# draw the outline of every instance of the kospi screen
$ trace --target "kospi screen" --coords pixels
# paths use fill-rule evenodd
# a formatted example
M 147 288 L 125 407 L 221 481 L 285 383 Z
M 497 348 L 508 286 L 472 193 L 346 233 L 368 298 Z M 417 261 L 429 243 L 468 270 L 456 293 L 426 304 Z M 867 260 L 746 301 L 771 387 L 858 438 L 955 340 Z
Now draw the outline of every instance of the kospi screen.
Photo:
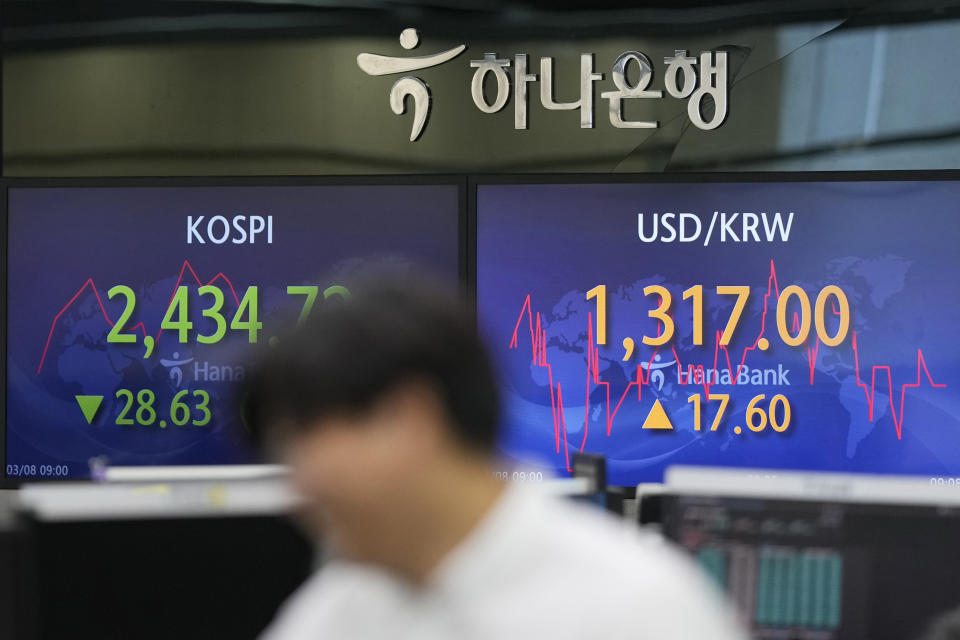
M 929 475 L 934 482 L 960 479 L 960 284 L 960 181 L 919 179 L 912 174 L 903 179 L 835 181 L 687 178 L 683 182 L 578 184 L 480 184 L 476 195 L 476 272 L 478 317 L 503 378 L 505 410 L 501 449 L 507 458 L 565 474 L 576 451 L 606 454 L 611 485 L 661 480 L 665 466 L 679 463 Z
M 226 464 L 252 461 L 251 453 L 243 443 L 231 386 L 243 378 L 252 343 L 269 342 L 317 305 L 332 303 L 348 294 L 340 281 L 365 268 L 429 270 L 455 287 L 459 276 L 461 189 L 457 182 L 429 183 L 286 183 L 56 187 L 12 186 L 7 190 L 7 332 L 5 472 L 8 479 L 86 476 L 91 459 L 103 457 L 112 465 Z M 284 321 L 270 319 L 282 308 Z

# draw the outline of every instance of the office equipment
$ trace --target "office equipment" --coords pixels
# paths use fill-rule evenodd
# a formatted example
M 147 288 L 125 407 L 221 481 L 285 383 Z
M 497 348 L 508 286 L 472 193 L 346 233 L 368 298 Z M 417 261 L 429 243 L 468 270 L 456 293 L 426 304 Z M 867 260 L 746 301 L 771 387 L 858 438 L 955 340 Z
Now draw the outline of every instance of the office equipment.
M 455 288 L 461 272 L 462 180 L 446 178 L 376 179 L 196 179 L 87 181 L 6 181 L 5 186 L 5 298 L 13 302 L 6 309 L 5 421 L 0 421 L 5 458 L 0 464 L 6 482 L 87 477 L 102 458 L 107 466 L 248 464 L 259 460 L 246 444 L 232 389 L 245 376 L 252 345 L 269 344 L 322 304 L 338 304 L 351 293 L 344 285 L 365 272 L 428 270 Z
M 22 585 L 19 579 L 22 574 L 21 568 L 24 552 L 22 533 L 16 525 L 15 506 L 15 493 L 10 490 L 0 490 L 0 638 L 20 638 L 26 633 L 25 622 L 22 615 L 24 606 Z
M 662 522 L 662 499 L 665 487 L 662 483 L 642 483 L 637 485 L 634 493 L 636 522 L 642 527 L 658 528 Z
M 606 462 L 604 456 L 585 453 L 578 453 L 573 456 L 572 465 L 572 478 L 585 480 L 588 484 L 588 490 L 577 498 L 578 500 L 589 503 L 604 509 L 608 508 L 607 487 Z
M 917 637 L 933 617 L 960 605 L 960 577 L 952 553 L 960 534 L 960 492 L 957 485 L 939 485 L 926 478 L 791 473 L 772 470 L 745 471 L 677 467 L 669 469 L 663 503 L 663 532 L 690 552 L 704 570 L 733 600 L 742 618 L 758 640 L 813 638 L 828 640 L 891 640 Z
M 278 607 L 311 572 L 317 560 L 313 543 L 287 519 L 294 501 L 280 480 L 259 480 L 218 482 L 186 481 L 165 483 L 26 485 L 20 490 L 19 525 L 22 543 L 15 580 L 18 586 L 17 616 L 24 631 L 17 638 L 40 640 L 69 637 L 86 638 L 255 638 L 271 620 Z
M 667 465 L 682 464 L 960 477 L 960 344 L 954 337 L 960 302 L 952 275 L 960 270 L 960 181 L 955 173 L 889 172 L 868 174 L 738 174 L 595 177 L 516 176 L 480 179 L 475 196 L 477 316 L 503 378 L 504 430 L 499 447 L 506 458 L 562 475 L 571 473 L 575 452 L 605 454 L 610 485 L 627 486 L 661 481 Z

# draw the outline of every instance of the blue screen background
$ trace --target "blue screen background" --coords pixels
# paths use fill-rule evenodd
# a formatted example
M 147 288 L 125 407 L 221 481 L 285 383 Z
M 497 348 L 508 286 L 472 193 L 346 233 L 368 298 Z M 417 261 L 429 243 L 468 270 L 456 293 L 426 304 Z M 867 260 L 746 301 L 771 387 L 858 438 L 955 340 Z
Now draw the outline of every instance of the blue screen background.
M 480 185 L 477 204 L 477 304 L 480 323 L 503 379 L 504 429 L 499 448 L 506 459 L 565 475 L 571 452 L 580 450 L 607 455 L 610 484 L 625 485 L 661 480 L 666 466 L 681 463 L 764 468 L 960 476 L 960 344 L 958 340 L 960 252 L 960 183 L 941 181 L 515 185 Z M 764 384 L 712 384 L 711 392 L 731 395 L 726 415 L 716 432 L 708 431 L 719 403 L 703 402 L 703 432 L 695 431 L 690 395 L 706 390 L 686 377 L 689 365 L 713 367 L 716 331 L 722 331 L 733 307 L 733 298 L 715 295 L 716 285 L 750 285 L 751 298 L 728 351 L 735 371 L 744 353 L 761 335 L 764 294 L 771 290 L 763 336 L 771 342 L 768 350 L 747 350 L 745 367 L 786 372 Z M 789 239 L 760 242 L 719 242 L 716 228 L 711 243 L 644 243 L 638 236 L 638 213 L 645 213 L 648 234 L 652 213 L 693 212 L 703 221 L 703 235 L 714 212 L 794 213 Z M 811 373 L 812 338 L 802 347 L 790 348 L 778 338 L 775 315 L 777 291 L 794 284 L 802 286 L 813 302 L 824 285 L 839 285 L 845 292 L 851 307 L 851 332 L 838 347 L 819 346 Z M 748 431 L 744 417 L 749 399 L 765 393 L 764 407 L 778 393 L 786 396 L 792 408 L 791 426 L 783 433 Z M 650 284 L 663 284 L 672 294 L 676 352 L 641 345 L 641 335 L 657 336 L 657 323 L 646 316 L 658 301 L 641 293 Z M 598 284 L 608 285 L 607 344 L 597 349 L 598 380 L 588 380 L 588 316 L 597 306 L 585 293 Z M 704 346 L 692 343 L 691 302 L 680 299 L 684 290 L 699 283 L 706 292 Z M 641 430 L 645 418 L 658 398 L 675 428 L 671 431 Z M 634 337 L 637 348 L 630 362 L 623 362 L 622 338 Z M 545 343 L 535 361 L 535 342 L 537 312 Z M 637 366 L 643 362 L 663 375 L 643 373 L 637 386 Z M 557 394 L 562 394 L 563 408 L 555 428 L 553 414 Z M 607 435 L 607 386 L 613 416 Z M 854 359 L 852 332 L 857 336 L 858 363 Z M 725 351 L 719 350 L 720 368 L 726 368 Z M 827 328 L 836 329 L 835 317 L 827 317 Z
M 247 332 L 229 330 L 220 344 L 198 345 L 195 334 L 213 334 L 214 321 L 200 315 L 211 299 L 197 295 L 198 281 L 217 285 L 226 293 L 223 314 L 229 323 L 237 307 L 227 281 L 241 298 L 249 285 L 259 286 L 262 342 L 290 327 L 271 325 L 270 313 L 287 306 L 302 307 L 303 296 L 287 296 L 288 285 L 319 285 L 321 290 L 358 269 L 377 265 L 400 271 L 415 264 L 457 283 L 459 188 L 455 185 L 340 185 L 336 186 L 237 186 L 94 188 L 14 188 L 9 191 L 8 333 L 6 452 L 8 465 L 68 465 L 70 476 L 87 476 L 89 458 L 106 455 L 111 464 L 225 464 L 252 461 L 252 454 L 242 441 L 226 368 L 235 378 L 249 351 Z M 181 345 L 175 332 L 163 331 L 151 357 L 145 360 L 141 335 L 136 345 L 107 344 L 108 325 L 103 313 L 116 322 L 125 306 L 121 296 L 109 301 L 107 291 L 116 284 L 129 285 L 137 295 L 137 307 L 126 333 L 141 321 L 151 335 L 156 335 L 179 276 L 190 289 L 190 320 L 195 324 L 188 343 Z M 211 396 L 212 421 L 204 427 L 117 426 L 115 420 L 126 401 L 114 397 L 117 389 L 147 389 L 155 391 L 158 420 L 168 414 L 171 400 L 179 390 L 205 389 Z M 273 215 L 273 244 L 266 244 L 262 233 L 254 244 L 186 244 L 186 216 L 210 216 Z M 94 422 L 88 425 L 74 397 L 79 394 L 106 396 Z M 210 380 L 215 368 L 221 380 Z

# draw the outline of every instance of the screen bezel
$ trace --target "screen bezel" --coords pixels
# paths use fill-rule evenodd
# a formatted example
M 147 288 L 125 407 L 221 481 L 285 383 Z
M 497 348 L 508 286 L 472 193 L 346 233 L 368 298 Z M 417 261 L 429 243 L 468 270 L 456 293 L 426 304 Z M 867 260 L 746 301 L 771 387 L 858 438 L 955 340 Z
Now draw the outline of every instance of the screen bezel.
M 9 268 L 8 259 L 9 226 L 8 207 L 11 190 L 26 188 L 55 188 L 224 187 L 361 186 L 457 186 L 457 234 L 458 284 L 462 296 L 468 292 L 468 265 L 467 260 L 468 234 L 468 209 L 467 176 L 450 174 L 418 175 L 360 176 L 279 176 L 139 177 L 81 178 L 5 178 L 0 181 L 0 227 L 4 236 L 0 239 L 0 317 L 5 322 L 0 341 L 0 403 L 0 489 L 15 489 L 26 483 L 71 481 L 70 479 L 40 478 L 11 478 L 6 475 L 7 454 L 6 413 L 7 375 L 8 303 L 7 299 Z
M 696 172 L 625 174 L 546 173 L 528 174 L 471 174 L 468 181 L 468 205 L 467 286 L 471 296 L 471 303 L 474 316 L 478 321 L 477 304 L 477 267 L 480 258 L 477 245 L 478 199 L 480 188 L 486 186 L 513 185 L 592 185 L 615 184 L 701 184 L 849 182 L 891 182 L 904 181 L 955 182 L 960 181 L 960 169 L 908 170 L 761 172 Z M 613 490 L 632 489 L 636 487 L 611 486 Z

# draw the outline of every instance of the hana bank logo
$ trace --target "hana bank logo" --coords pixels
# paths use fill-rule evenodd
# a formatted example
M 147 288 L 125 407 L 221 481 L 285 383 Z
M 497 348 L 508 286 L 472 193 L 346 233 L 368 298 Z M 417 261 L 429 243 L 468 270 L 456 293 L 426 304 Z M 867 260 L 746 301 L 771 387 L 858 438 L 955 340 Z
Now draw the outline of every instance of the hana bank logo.
M 400 58 L 369 53 L 360 53 L 357 57 L 357 64 L 363 71 L 372 76 L 389 75 L 421 70 L 440 65 L 456 57 L 466 49 L 466 45 L 461 44 L 446 51 L 418 57 Z M 397 80 L 391 89 L 389 97 L 391 109 L 397 115 L 402 115 L 406 110 L 405 100 L 407 96 L 412 96 L 414 104 L 414 119 L 409 141 L 416 141 L 422 133 L 429 115 L 431 98 L 429 87 L 426 82 L 419 78 L 411 76 L 404 76 Z M 407 28 L 402 31 L 399 39 L 402 47 L 407 50 L 412 50 L 419 45 L 419 34 L 415 28 Z
M 656 72 L 653 60 L 645 53 L 635 50 L 624 51 L 612 61 L 608 77 L 598 70 L 594 53 L 584 52 L 579 55 L 578 77 L 579 95 L 575 100 L 560 100 L 556 94 L 554 80 L 556 65 L 553 56 L 540 56 L 538 66 L 534 66 L 529 53 L 501 54 L 487 51 L 481 58 L 469 60 L 469 68 L 474 69 L 469 86 L 473 104 L 484 114 L 499 113 L 513 97 L 514 130 L 530 129 L 529 107 L 538 93 L 540 103 L 546 111 L 579 111 L 579 128 L 592 130 L 595 126 L 595 100 L 599 82 L 607 78 L 614 86 L 598 95 L 608 102 L 607 113 L 610 125 L 618 129 L 656 129 L 660 125 L 658 120 L 633 120 L 625 118 L 624 107 L 628 100 L 657 101 L 668 97 L 687 102 L 686 109 L 690 124 L 702 130 L 717 129 L 727 118 L 730 74 L 728 68 L 730 50 L 740 51 L 734 45 L 725 45 L 713 51 L 701 51 L 699 55 L 689 55 L 687 49 L 675 49 L 674 54 L 663 58 L 662 89 L 654 88 Z M 452 61 L 467 49 L 467 44 L 458 44 L 452 48 L 423 56 L 398 57 L 366 52 L 359 53 L 356 58 L 359 69 L 371 76 L 392 75 L 424 70 Z M 409 141 L 418 141 L 425 128 L 432 107 L 430 87 L 422 78 L 404 74 L 393 85 L 389 94 L 389 103 L 394 115 L 405 114 L 407 97 L 412 98 L 414 114 Z M 414 50 L 421 42 L 416 28 L 405 28 L 398 38 L 404 50 Z M 489 96 L 485 86 L 491 73 L 494 81 Z
M 183 380 L 183 373 L 182 366 L 193 362 L 194 358 L 180 359 L 179 351 L 172 354 L 172 359 L 161 359 L 160 364 L 169 370 L 169 375 L 174 384 L 178 389 L 181 385 Z
M 650 381 L 656 384 L 657 391 L 662 390 L 665 380 L 665 375 L 662 370 L 676 364 L 676 360 L 672 360 L 668 362 L 659 362 L 663 359 L 660 354 L 656 354 L 651 362 L 641 362 L 640 365 L 643 370 L 648 372 Z

